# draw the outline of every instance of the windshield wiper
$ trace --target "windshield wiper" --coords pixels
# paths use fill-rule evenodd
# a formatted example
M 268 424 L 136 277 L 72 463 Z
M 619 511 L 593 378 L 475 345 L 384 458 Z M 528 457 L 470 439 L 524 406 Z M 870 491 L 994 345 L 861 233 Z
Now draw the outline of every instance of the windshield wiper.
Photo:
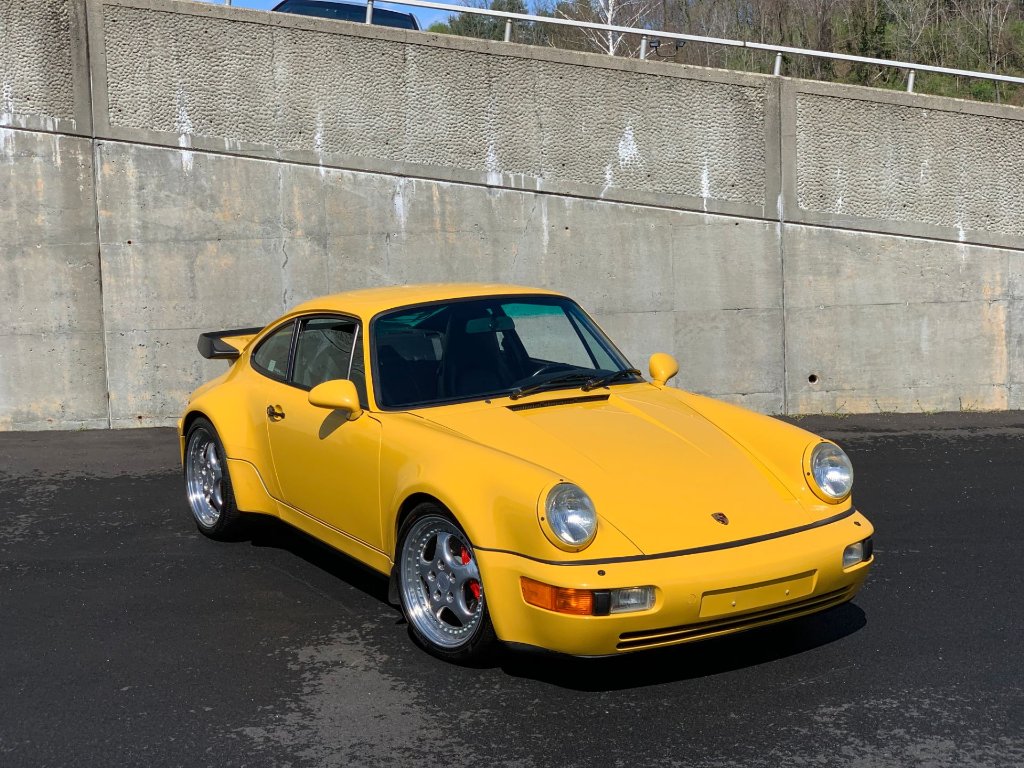
M 621 378 L 634 375 L 642 377 L 642 371 L 632 368 L 613 372 L 600 377 L 595 377 L 590 379 L 581 387 L 583 391 L 590 391 L 593 389 L 607 385 Z
M 580 381 L 589 382 L 592 375 L 582 371 L 573 371 L 539 382 L 530 385 L 518 387 L 509 395 L 510 399 L 515 400 L 534 392 L 564 384 L 569 384 Z

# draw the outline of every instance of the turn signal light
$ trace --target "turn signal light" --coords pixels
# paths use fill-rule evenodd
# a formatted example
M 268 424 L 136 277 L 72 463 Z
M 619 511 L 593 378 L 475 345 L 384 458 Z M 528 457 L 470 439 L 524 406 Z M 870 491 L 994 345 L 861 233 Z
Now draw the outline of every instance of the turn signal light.
M 579 615 L 593 615 L 593 592 L 589 590 L 582 590 L 556 587 L 521 576 L 521 586 L 524 600 L 529 604 L 555 612 Z
M 521 576 L 521 587 L 523 596 L 526 603 L 554 612 L 586 616 L 606 616 L 612 613 L 623 613 L 649 610 L 655 605 L 655 590 L 653 586 L 634 587 L 606 590 L 589 590 L 557 587 Z

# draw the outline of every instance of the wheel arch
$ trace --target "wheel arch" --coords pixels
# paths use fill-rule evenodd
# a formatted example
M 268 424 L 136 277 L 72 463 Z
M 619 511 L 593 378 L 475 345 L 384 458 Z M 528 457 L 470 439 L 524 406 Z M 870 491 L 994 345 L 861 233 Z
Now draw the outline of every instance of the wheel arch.
M 409 494 L 399 505 L 393 521 L 390 533 L 392 538 L 390 547 L 392 564 L 388 587 L 388 602 L 395 606 L 400 606 L 399 590 L 397 578 L 399 553 L 398 548 L 400 544 L 399 533 L 417 507 L 423 503 L 432 503 L 436 504 L 458 521 L 445 503 L 432 494 L 421 491 L 416 491 Z
M 183 464 L 184 462 L 188 432 L 198 419 L 203 419 L 211 424 L 222 447 L 226 461 L 225 470 L 232 484 L 235 501 L 240 511 L 279 517 L 280 513 L 273 496 L 274 490 L 270 484 L 277 480 L 272 471 L 268 473 L 263 471 L 266 461 L 261 461 L 259 451 L 253 447 L 254 437 L 243 428 L 237 426 L 238 422 L 230 412 L 220 419 L 215 418 L 210 414 L 213 409 L 196 406 L 188 409 L 181 419 L 180 454 Z
M 416 508 L 424 503 L 432 503 L 437 505 L 448 514 L 462 527 L 462 523 L 457 518 L 448 505 L 434 495 L 423 491 L 415 491 L 408 495 L 401 503 L 397 511 L 391 533 L 393 537 L 392 553 L 394 562 L 397 562 L 399 541 L 399 533 Z
M 193 423 L 200 418 L 203 418 L 213 423 L 213 420 L 204 412 L 198 409 L 193 409 L 186 412 L 182 419 L 181 437 L 186 437 Z
M 225 430 L 219 420 L 212 416 L 209 410 L 197 407 L 189 409 L 182 418 L 182 424 L 180 436 L 181 450 L 181 457 L 184 458 L 184 451 L 189 431 L 194 423 L 200 419 L 204 419 L 212 425 L 225 453 L 225 458 L 234 459 L 239 457 L 238 444 L 229 430 Z
M 183 416 L 181 420 L 181 425 L 179 433 L 179 459 L 184 465 L 187 437 L 192 426 L 198 419 L 203 418 L 213 424 L 213 422 L 206 413 L 198 409 L 189 409 Z M 214 423 L 214 428 L 216 431 L 216 426 Z M 217 431 L 219 436 L 219 429 Z

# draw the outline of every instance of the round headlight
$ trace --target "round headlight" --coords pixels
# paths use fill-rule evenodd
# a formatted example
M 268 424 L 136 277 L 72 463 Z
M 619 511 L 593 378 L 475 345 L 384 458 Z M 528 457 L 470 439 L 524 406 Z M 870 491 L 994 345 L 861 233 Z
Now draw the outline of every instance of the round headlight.
M 838 501 L 844 498 L 850 494 L 853 482 L 853 467 L 848 457 L 843 450 L 833 443 L 823 442 L 815 446 L 811 454 L 810 463 L 810 471 L 817 488 L 826 499 Z
M 565 548 L 577 551 L 586 547 L 593 541 L 597 531 L 597 517 L 594 505 L 588 495 L 579 487 L 570 483 L 561 483 L 553 487 L 547 496 L 544 511 L 546 529 L 555 536 L 553 542 Z

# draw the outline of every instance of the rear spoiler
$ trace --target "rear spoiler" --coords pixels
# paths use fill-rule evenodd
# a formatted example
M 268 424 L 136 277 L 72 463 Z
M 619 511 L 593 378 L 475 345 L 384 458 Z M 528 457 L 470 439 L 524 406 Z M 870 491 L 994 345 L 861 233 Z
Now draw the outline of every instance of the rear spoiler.
M 225 359 L 232 360 L 237 359 L 244 348 L 263 328 L 257 327 L 201 333 L 199 337 L 197 346 L 200 353 L 205 359 Z

